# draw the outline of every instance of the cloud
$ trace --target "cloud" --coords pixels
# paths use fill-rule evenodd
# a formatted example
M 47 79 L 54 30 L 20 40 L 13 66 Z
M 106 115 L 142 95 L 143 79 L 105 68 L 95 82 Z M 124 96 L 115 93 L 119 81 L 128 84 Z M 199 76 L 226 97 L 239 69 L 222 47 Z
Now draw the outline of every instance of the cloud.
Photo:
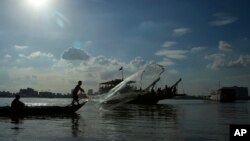
M 89 70 L 99 72 L 101 79 L 106 79 L 104 80 L 111 79 L 116 77 L 120 77 L 119 68 L 122 66 L 127 75 L 129 75 L 135 72 L 147 63 L 142 57 L 138 56 L 128 62 L 128 63 L 117 60 L 119 59 L 112 58 L 108 58 L 104 56 L 99 56 L 95 57 L 91 57 L 91 59 L 87 65 L 87 66 Z
M 11 55 L 7 54 L 3 57 L 6 59 L 8 59 L 12 57 Z
M 157 23 L 153 21 L 145 21 L 141 23 L 140 23 L 138 28 L 142 30 L 146 30 L 153 29 L 160 27 L 160 23 Z
M 129 64 L 135 66 L 133 67 L 138 67 L 142 66 L 147 62 L 142 58 L 144 57 L 137 56 L 139 57 L 135 57 L 135 59 L 131 60 Z
M 3 59 L 1 59 L 0 64 L 1 65 L 2 65 L 6 67 L 11 64 L 11 62 L 13 59 L 14 58 L 10 55 L 9 54 L 5 54 L 3 57 Z
M 128 69 L 130 74 L 134 73 L 135 72 L 141 68 L 146 64 L 149 62 L 145 61 L 143 57 L 138 56 L 136 57 L 130 61 L 126 66 L 125 64 L 125 70 L 127 68 Z M 123 64 L 124 66 L 124 63 Z
M 124 76 L 125 78 L 129 76 L 137 71 L 144 66 L 150 62 L 144 60 L 144 58 L 139 56 L 134 58 L 127 62 L 122 61 L 116 58 L 112 58 L 103 56 L 91 56 L 88 61 L 81 61 L 81 63 L 77 65 L 73 65 L 71 62 L 64 59 L 48 58 L 48 55 L 43 55 L 43 57 L 38 57 L 34 54 L 44 54 L 42 53 L 32 53 L 28 55 L 20 55 L 19 60 L 16 64 L 11 67 L 8 72 L 8 76 L 10 76 L 10 82 L 6 83 L 5 86 L 8 85 L 14 86 L 10 89 L 15 90 L 19 90 L 20 88 L 24 88 L 28 86 L 33 88 L 37 90 L 47 90 L 49 89 L 53 92 L 59 92 L 68 93 L 74 87 L 75 83 L 79 80 L 83 80 L 83 88 L 87 90 L 91 88 L 95 91 L 98 90 L 98 83 L 108 80 L 114 79 L 121 78 L 121 71 L 118 70 L 122 65 L 124 69 Z M 27 59 L 35 56 L 37 57 L 31 59 Z M 165 63 L 167 62 L 167 59 L 164 59 Z M 44 62 L 46 64 L 40 64 Z
M 247 67 L 250 63 L 250 55 L 240 55 L 240 56 L 237 60 L 231 61 L 228 63 L 228 67 Z
M 98 56 L 96 57 L 92 57 L 93 59 L 92 60 L 93 65 L 94 64 L 105 65 L 103 66 L 111 64 L 114 65 L 119 65 L 118 61 L 119 62 L 117 59 L 113 58 L 108 58 L 104 56 Z
M 212 63 L 208 64 L 207 67 L 208 68 L 214 70 L 219 70 L 221 68 L 234 68 L 245 67 L 249 66 L 250 62 L 250 55 L 240 55 L 238 59 L 229 61 L 225 59 L 225 54 L 221 54 L 220 53 L 216 54 L 213 54 L 205 56 L 204 58 L 208 60 L 212 60 Z
M 163 58 L 163 60 L 157 63 L 164 66 L 170 66 L 175 64 L 173 61 L 167 58 Z
M 90 57 L 84 50 L 71 47 L 72 48 L 70 48 L 67 50 L 63 52 L 62 57 L 63 59 L 68 60 L 89 60 Z
M 186 50 L 160 50 L 156 52 L 155 55 L 160 56 L 164 56 L 168 58 L 175 59 L 185 59 L 187 57 L 186 54 L 187 53 L 189 52 Z
M 208 60 L 212 60 L 212 63 L 208 64 L 206 67 L 213 70 L 218 70 L 223 67 L 225 67 L 226 63 L 224 58 L 225 56 L 225 54 L 221 54 L 220 53 L 216 54 L 206 55 L 204 58 Z
M 20 50 L 27 49 L 29 47 L 27 46 L 15 45 L 14 46 L 16 50 Z
M 232 51 L 232 47 L 228 42 L 224 41 L 220 40 L 222 41 L 219 41 L 219 47 L 218 45 L 219 50 L 224 51 Z
M 162 46 L 162 47 L 169 48 L 176 44 L 177 44 L 177 42 L 171 41 L 165 41 Z
M 199 46 L 201 47 L 193 47 L 191 50 L 192 53 L 195 53 L 203 50 L 207 48 L 205 47 Z
M 19 54 L 19 58 L 15 59 L 12 63 L 11 65 L 17 67 L 23 68 L 24 67 L 30 67 L 36 69 L 42 70 L 46 70 L 47 67 L 48 69 L 52 67 L 56 61 L 56 60 L 52 54 L 48 53 L 44 53 L 34 52 L 29 55 Z
M 188 28 L 182 27 L 184 28 L 177 28 L 173 30 L 173 34 L 171 35 L 176 36 L 182 36 L 186 34 L 191 32 L 191 30 L 192 29 Z
M 203 58 L 210 60 L 219 59 L 220 58 L 224 58 L 225 56 L 226 55 L 221 53 L 217 53 L 215 54 L 207 55 Z
M 53 54 L 49 53 L 44 53 L 39 51 L 35 51 L 37 52 L 34 52 L 29 55 L 28 56 L 23 54 L 19 54 L 19 57 L 23 58 L 32 59 L 36 58 L 41 57 L 53 58 L 55 56 Z
M 210 22 L 211 25 L 216 26 L 221 26 L 230 24 L 238 20 L 238 18 L 230 16 L 230 15 L 223 13 L 218 13 L 213 16 L 216 18 L 214 21 Z

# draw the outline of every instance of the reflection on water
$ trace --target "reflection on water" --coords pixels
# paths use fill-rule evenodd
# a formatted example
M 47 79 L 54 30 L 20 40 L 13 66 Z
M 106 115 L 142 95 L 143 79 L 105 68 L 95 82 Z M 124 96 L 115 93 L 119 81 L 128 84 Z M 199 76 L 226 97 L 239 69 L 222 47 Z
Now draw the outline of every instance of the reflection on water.
M 26 106 L 52 106 L 52 104 L 49 105 L 48 103 L 25 103 Z
M 16 125 L 20 124 L 21 122 L 22 124 L 22 119 L 19 117 L 11 117 L 11 123 L 12 123 Z
M 162 119 L 168 120 L 172 120 L 176 121 L 177 111 L 177 110 L 174 106 L 166 104 L 164 105 L 141 105 L 131 104 L 128 104 L 121 106 L 111 110 L 103 111 L 102 114 L 102 118 L 107 119 L 123 119 L 130 120 L 137 119 L 146 118 L 150 117 L 150 119 L 155 120 L 164 120 Z
M 41 123 L 41 120 L 48 121 L 46 120 L 53 121 L 53 120 L 60 121 L 62 120 L 71 121 L 71 125 L 69 126 L 67 125 L 66 127 L 71 127 L 72 138 L 73 137 L 78 137 L 79 131 L 79 119 L 81 118 L 79 114 L 72 114 L 70 115 L 58 115 L 48 116 L 50 115 L 42 116 L 29 116 L 24 118 L 22 117 L 12 117 L 10 118 L 10 122 L 13 126 L 12 125 L 11 129 L 14 130 L 14 135 L 18 135 L 20 129 L 25 129 L 25 126 L 22 125 L 24 120 L 25 121 L 32 120 L 32 121 L 39 120 Z M 46 125 L 49 130 L 51 127 Z M 6 116 L 5 118 L 7 118 Z M 33 126 L 32 124 L 31 126 Z M 39 128 L 39 125 L 38 126 Z
M 0 140 L 9 141 L 17 140 L 18 141 L 22 140 L 29 141 L 46 141 L 50 140 L 71 141 L 92 140 L 99 141 L 120 141 L 143 140 L 147 141 L 160 140 L 179 141 L 186 140 L 190 141 L 211 140 L 229 140 L 229 124 L 250 124 L 250 119 L 249 115 L 250 111 L 250 102 L 222 103 L 210 102 L 199 100 L 169 100 L 157 105 L 138 105 L 128 104 L 109 110 L 100 110 L 100 106 L 96 103 L 90 102 L 83 106 L 77 113 L 72 115 L 50 116 L 33 116 L 16 119 L 12 119 L 5 117 L 0 117 L 0 129 L 5 129 L 0 131 Z M 64 103 L 58 100 L 60 104 Z
M 218 111 L 221 122 L 225 124 L 229 124 L 233 122 L 237 121 L 238 124 L 246 124 L 244 120 L 248 118 L 250 123 L 249 107 L 250 109 L 249 105 L 247 105 L 246 101 L 242 101 L 238 103 L 224 103 L 217 107 L 219 108 Z M 243 102 L 244 104 L 239 104 Z
M 108 140 L 130 140 L 134 138 L 142 139 L 145 138 L 148 140 L 164 140 L 169 132 L 168 128 L 170 129 L 176 126 L 177 122 L 177 114 L 178 110 L 174 106 L 170 105 L 139 105 L 127 104 L 108 111 L 102 111 L 100 120 L 101 124 L 101 128 L 105 129 L 106 135 Z M 102 129 L 96 132 L 104 132 Z
M 76 114 L 71 117 L 72 124 L 71 128 L 72 126 L 72 135 L 73 137 L 77 137 L 79 132 L 79 122 L 80 116 Z

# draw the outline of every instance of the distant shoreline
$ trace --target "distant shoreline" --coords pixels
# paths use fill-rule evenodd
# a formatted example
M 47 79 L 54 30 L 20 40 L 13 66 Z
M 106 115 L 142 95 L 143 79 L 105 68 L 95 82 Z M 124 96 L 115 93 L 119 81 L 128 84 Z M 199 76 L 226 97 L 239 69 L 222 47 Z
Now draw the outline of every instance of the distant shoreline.
M 56 97 L 58 96 L 52 97 L 37 97 L 31 96 L 33 97 L 21 97 L 24 98 L 72 98 L 72 96 Z M 16 96 L 14 95 L 12 96 L 0 96 L 0 98 L 14 98 Z

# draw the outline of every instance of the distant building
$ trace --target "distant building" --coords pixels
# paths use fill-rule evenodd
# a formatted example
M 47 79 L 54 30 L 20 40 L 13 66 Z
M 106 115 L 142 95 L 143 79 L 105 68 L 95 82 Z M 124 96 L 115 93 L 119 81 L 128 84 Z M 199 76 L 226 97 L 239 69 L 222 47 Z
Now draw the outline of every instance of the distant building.
M 88 91 L 88 95 L 92 95 L 93 93 L 93 89 L 89 89 Z
M 38 91 L 35 91 L 35 90 L 31 88 L 26 88 L 28 89 L 20 89 L 19 94 L 20 96 L 25 97 L 34 97 L 38 96 Z
M 56 95 L 51 92 L 43 91 L 44 92 L 39 92 L 39 96 L 42 97 L 54 97 Z
M 237 100 L 247 100 L 248 98 L 248 88 L 246 87 L 239 87 L 235 86 L 233 87 L 224 87 L 219 89 L 215 91 L 210 95 L 210 99 L 213 100 L 219 101 L 224 102 L 222 101 L 227 102 Z
M 236 99 L 239 100 L 244 100 L 248 99 L 248 87 L 240 87 L 234 86 L 232 87 L 225 87 L 223 88 L 234 90 L 236 94 Z
M 222 88 L 221 88 L 213 92 L 210 96 L 210 100 L 213 100 L 223 102 L 234 102 L 236 99 L 236 93 L 234 89 L 224 87 Z

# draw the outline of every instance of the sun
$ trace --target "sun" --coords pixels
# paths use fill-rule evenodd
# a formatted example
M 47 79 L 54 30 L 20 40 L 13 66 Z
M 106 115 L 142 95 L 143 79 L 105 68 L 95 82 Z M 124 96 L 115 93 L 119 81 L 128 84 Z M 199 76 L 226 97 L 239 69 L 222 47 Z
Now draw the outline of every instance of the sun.
M 49 3 L 49 0 L 26 0 L 27 4 L 36 10 L 41 10 L 46 9 Z

